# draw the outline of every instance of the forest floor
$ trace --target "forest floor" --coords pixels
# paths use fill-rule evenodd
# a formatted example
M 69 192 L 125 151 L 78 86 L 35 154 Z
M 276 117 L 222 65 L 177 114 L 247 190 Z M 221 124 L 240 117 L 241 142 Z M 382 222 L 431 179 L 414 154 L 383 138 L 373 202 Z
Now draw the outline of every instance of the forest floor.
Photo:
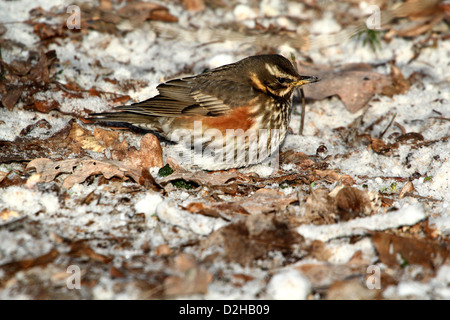
M 81 1 L 74 5 L 68 0 L 21 0 L 0 2 L 0 299 L 425 299 L 450 299 L 450 266 L 448 261 L 450 228 L 450 43 L 449 34 L 450 6 L 442 1 L 418 0 L 393 3 L 387 0 L 370 1 L 252 1 L 192 0 L 143 2 L 115 0 Z M 173 160 L 171 146 L 149 133 L 109 128 L 83 120 L 90 112 L 103 112 L 119 105 L 145 100 L 157 94 L 156 85 L 170 79 L 196 74 L 249 56 L 276 52 L 293 61 L 302 74 L 319 76 L 322 81 L 305 87 L 306 107 L 304 126 L 300 135 L 301 99 L 296 94 L 289 132 L 275 163 L 261 164 L 242 169 L 212 172 L 192 170 Z M 376 29 L 363 28 L 374 24 Z

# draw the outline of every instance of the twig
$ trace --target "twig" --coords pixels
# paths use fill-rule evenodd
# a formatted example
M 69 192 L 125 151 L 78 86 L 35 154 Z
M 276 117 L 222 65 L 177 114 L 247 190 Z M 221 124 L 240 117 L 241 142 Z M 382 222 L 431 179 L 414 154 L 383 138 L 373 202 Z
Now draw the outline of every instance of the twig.
M 299 94 L 301 98 L 302 105 L 301 106 L 301 112 L 299 130 L 299 135 L 303 135 L 304 122 L 305 116 L 306 105 L 306 101 L 304 93 L 303 88 L 298 88 L 297 86 L 297 89 L 296 89 Z M 298 70 L 295 56 L 292 52 L 291 57 L 291 59 L 293 63 L 295 69 L 298 73 Z
M 397 122 L 394 122 L 394 125 L 400 129 L 403 136 L 403 134 L 406 134 L 406 130 L 402 125 Z
M 299 131 L 299 135 L 303 135 L 304 122 L 305 118 L 306 105 L 306 101 L 304 93 L 303 88 L 297 88 L 297 91 L 299 91 L 301 96 L 302 105 L 301 106 L 301 113 Z
M 380 140 L 391 126 L 393 123 L 397 115 L 397 113 L 395 113 L 387 126 L 384 130 L 379 136 L 379 138 Z

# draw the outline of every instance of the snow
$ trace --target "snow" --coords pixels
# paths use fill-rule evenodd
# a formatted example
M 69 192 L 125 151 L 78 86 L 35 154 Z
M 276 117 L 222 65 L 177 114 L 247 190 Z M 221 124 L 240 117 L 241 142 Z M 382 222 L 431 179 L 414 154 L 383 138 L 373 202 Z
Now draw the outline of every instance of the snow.
M 374 215 L 367 217 L 354 219 L 346 222 L 342 222 L 338 224 L 315 226 L 317 225 L 302 225 L 296 229 L 300 234 L 306 238 L 313 240 L 327 241 L 331 239 L 347 236 L 359 235 L 366 234 L 368 230 L 384 230 L 404 226 L 413 225 L 427 217 L 427 216 L 423 209 L 420 205 L 406 205 L 399 210 L 381 214 Z
M 422 283 L 415 281 L 403 281 L 398 284 L 398 286 L 390 286 L 383 292 L 383 296 L 388 299 L 439 299 L 446 300 L 450 299 L 450 266 L 446 265 L 441 267 L 434 278 L 433 277 L 429 283 Z
M 312 24 L 298 25 L 280 15 L 309 19 L 312 13 L 302 2 L 265 0 L 253 7 L 252 2 L 243 0 L 230 11 L 207 9 L 204 13 L 191 14 L 176 3 L 163 2 L 179 20 L 175 28 L 187 37 L 171 39 L 158 36 L 153 26 L 148 24 L 117 36 L 90 30 L 79 43 L 65 40 L 49 45 L 48 50 L 56 50 L 62 72 L 60 76 L 61 84 L 73 80 L 86 90 L 91 88 L 130 96 L 135 102 L 157 95 L 156 85 L 186 70 L 197 73 L 226 64 L 256 53 L 260 48 L 230 40 L 201 46 L 198 40 L 208 41 L 208 33 L 217 24 L 239 21 L 249 27 L 255 27 L 255 19 L 265 27 L 271 23 L 299 31 L 306 29 L 320 37 L 342 30 L 330 11 L 313 18 Z M 327 262 L 333 264 L 345 264 L 357 251 L 362 251 L 364 259 L 374 262 L 376 254 L 368 236 L 352 244 L 345 237 L 367 234 L 367 230 L 384 230 L 413 225 L 429 216 L 430 227 L 435 228 L 438 235 L 450 235 L 450 150 L 448 140 L 413 149 L 407 144 L 400 145 L 393 156 L 379 155 L 361 144 L 349 149 L 334 129 L 347 126 L 362 113 L 349 113 L 338 97 L 307 103 L 304 136 L 289 133 L 282 148 L 315 155 L 318 146 L 324 145 L 328 148 L 329 166 L 355 178 L 358 185 L 366 184 L 369 192 L 377 192 L 395 182 L 394 177 L 410 178 L 416 171 L 422 177 L 412 180 L 416 194 L 434 199 L 425 205 L 419 204 L 417 199 L 408 197 L 394 203 L 397 210 L 336 224 L 319 226 L 303 224 L 296 230 L 309 241 L 318 240 L 326 242 L 331 255 Z M 45 224 L 56 234 L 79 239 L 91 232 L 103 238 L 109 232 L 116 236 L 124 235 L 130 215 L 144 214 L 146 231 L 136 235 L 130 247 L 119 252 L 125 257 L 141 254 L 142 244 L 176 246 L 196 237 L 205 237 L 229 223 L 222 219 L 193 214 L 179 206 L 193 201 L 197 195 L 183 191 L 165 196 L 149 191 L 128 196 L 129 205 L 122 204 L 115 193 L 101 186 L 78 184 L 67 191 L 67 199 L 59 199 L 55 193 L 14 186 L 0 189 L 0 212 L 4 209 L 14 210 L 31 222 Z M 423 48 L 419 57 L 410 63 L 414 53 L 414 44 L 424 40 L 426 36 L 420 36 L 413 40 L 394 38 L 375 53 L 354 39 L 347 39 L 335 46 L 313 47 L 306 54 L 317 64 L 334 66 L 355 62 L 377 63 L 376 72 L 387 74 L 391 71 L 387 62 L 393 58 L 406 78 L 417 71 L 423 83 L 416 83 L 405 93 L 393 97 L 379 96 L 373 98 L 364 119 L 364 128 L 385 114 L 397 115 L 395 121 L 401 124 L 407 132 L 418 132 L 427 140 L 438 139 L 450 133 L 450 121 L 435 119 L 440 114 L 448 119 L 450 107 L 450 41 L 437 41 L 436 46 Z M 211 299 L 256 299 L 266 292 L 268 298 L 277 299 L 281 298 L 306 299 L 311 291 L 311 284 L 299 271 L 292 269 L 277 270 L 266 285 L 269 271 L 226 266 L 218 264 L 211 267 L 211 271 L 252 274 L 255 278 L 244 283 L 239 289 L 223 280 L 215 280 L 209 285 L 207 294 L 197 297 Z M 14 141 L 26 127 L 42 119 L 51 124 L 51 129 L 35 127 L 26 137 L 45 139 L 62 129 L 73 117 L 53 111 L 47 114 L 27 111 L 20 102 L 12 111 L 0 107 L 0 140 Z M 8 28 L 3 38 L 21 42 L 31 49 L 40 41 L 26 22 L 30 9 L 40 6 L 45 10 L 72 4 L 70 0 L 22 0 L 0 2 L 0 21 Z M 428 283 L 405 279 L 383 291 L 384 298 L 450 299 L 450 267 L 442 266 Z M 0 265 L 46 253 L 53 247 L 48 237 L 38 240 L 25 231 L 14 233 L 2 228 L 0 232 Z M 36 98 L 43 101 L 53 99 L 60 103 L 62 112 L 83 114 L 85 109 L 100 113 L 113 107 L 100 97 L 71 99 L 49 91 L 37 93 Z M 131 285 L 118 295 L 114 293 L 114 283 L 106 274 L 93 289 L 93 299 L 138 299 Z M 2 48 L 2 58 L 7 64 L 15 59 L 28 59 L 27 50 Z M 267 164 L 239 170 L 243 173 L 254 172 L 264 178 L 274 171 Z M 126 138 L 130 145 L 139 146 L 139 136 L 128 132 L 120 132 L 120 139 Z M 111 78 L 121 81 L 143 81 L 143 86 L 114 85 L 103 78 Z M 372 127 L 371 135 L 376 137 L 385 129 L 389 118 Z M 78 202 L 93 192 L 102 197 L 88 204 Z M 295 134 L 299 127 L 299 116 L 294 113 L 290 126 Z M 293 52 L 301 59 L 297 50 L 286 45 L 279 48 L 281 53 Z M 9 172 L 14 165 L 0 164 L 0 171 Z M 8 290 L 0 291 L 0 298 L 12 298 Z M 283 165 L 282 170 L 295 170 L 295 165 Z M 114 249 L 104 248 L 98 251 L 109 255 Z M 391 126 L 385 137 L 400 129 Z M 199 27 L 198 31 L 182 33 L 193 26 Z M 25 294 L 18 294 L 14 298 L 32 298 Z M 303 208 L 296 205 L 293 210 L 300 214 Z M 94 66 L 97 59 L 103 68 Z M 0 279 L 6 275 L 0 268 Z M 155 177 L 158 168 L 150 171 Z M 175 226 L 178 232 L 175 236 L 172 231 Z M 291 187 L 282 192 L 293 192 Z M 145 268 L 158 268 L 156 264 Z M 398 183 L 399 191 L 404 183 Z
M 200 235 L 207 235 L 227 224 L 224 220 L 200 215 L 194 215 L 180 209 L 178 207 L 174 202 L 169 200 L 170 201 L 164 201 L 159 204 L 156 209 L 156 214 L 160 220 L 172 225 L 178 226 L 184 229 L 186 229 Z
M 51 214 L 55 214 L 59 209 L 59 202 L 58 197 L 50 193 L 45 193 L 37 191 L 28 190 L 20 187 L 9 187 L 0 194 L 1 203 L 6 207 L 12 210 L 29 214 L 29 215 L 33 215 L 42 210 Z
M 309 280 L 298 271 L 294 269 L 284 270 L 277 273 L 273 276 L 269 282 L 267 289 L 267 293 L 270 299 L 279 300 L 306 300 L 311 290 L 311 286 Z

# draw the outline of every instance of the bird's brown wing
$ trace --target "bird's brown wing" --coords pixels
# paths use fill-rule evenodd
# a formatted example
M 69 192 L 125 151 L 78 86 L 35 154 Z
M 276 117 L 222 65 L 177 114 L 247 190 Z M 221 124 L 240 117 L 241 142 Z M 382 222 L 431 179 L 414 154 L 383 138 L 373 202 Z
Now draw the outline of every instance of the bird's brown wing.
M 116 109 L 122 111 L 151 116 L 158 116 L 173 117 L 191 115 L 218 116 L 226 113 L 234 107 L 242 106 L 243 101 L 235 96 L 243 96 L 240 94 L 243 90 L 248 96 L 252 91 L 250 87 L 241 83 L 226 79 L 212 79 L 207 76 L 196 76 L 168 81 L 158 86 L 159 95 L 144 101 L 130 105 L 117 107 Z

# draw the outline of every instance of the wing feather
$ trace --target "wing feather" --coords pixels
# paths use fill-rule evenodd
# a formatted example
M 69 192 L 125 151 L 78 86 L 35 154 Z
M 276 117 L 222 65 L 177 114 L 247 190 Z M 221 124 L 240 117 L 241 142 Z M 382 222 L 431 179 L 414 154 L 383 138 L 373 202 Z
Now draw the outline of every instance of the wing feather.
M 232 80 L 218 79 L 211 78 L 211 74 L 205 74 L 194 77 L 189 77 L 168 81 L 157 86 L 159 95 L 144 101 L 130 105 L 117 107 L 117 110 L 152 116 L 160 116 L 175 117 L 189 115 L 218 116 L 227 113 L 234 107 L 238 107 L 242 102 L 234 98 L 233 95 L 236 91 L 242 92 L 243 90 L 251 92 L 247 85 Z

